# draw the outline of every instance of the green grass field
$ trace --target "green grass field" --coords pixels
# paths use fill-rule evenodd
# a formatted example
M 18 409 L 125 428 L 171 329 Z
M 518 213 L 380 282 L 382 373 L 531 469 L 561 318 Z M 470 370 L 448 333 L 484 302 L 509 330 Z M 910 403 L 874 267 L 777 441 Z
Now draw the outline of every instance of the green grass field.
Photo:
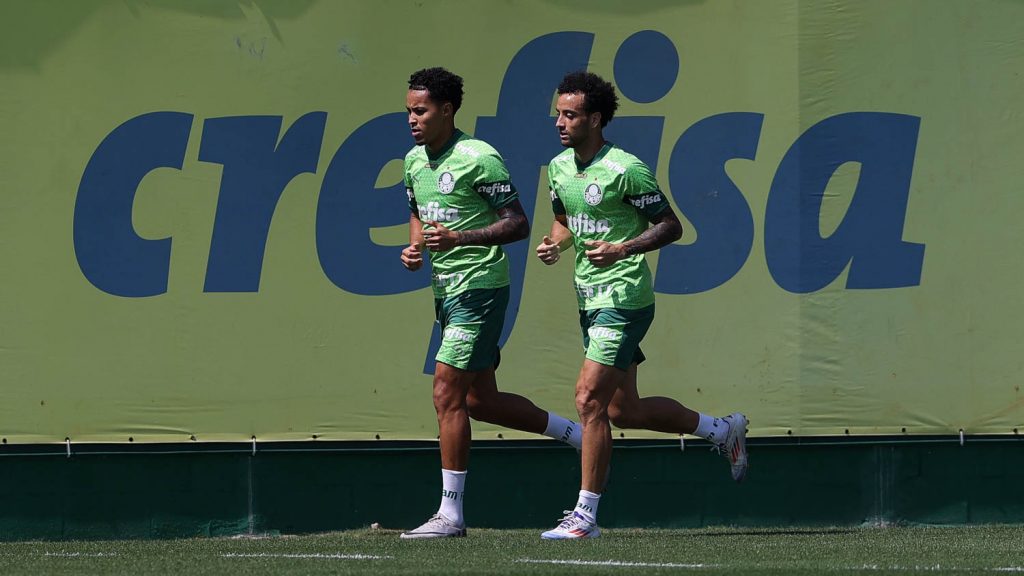
M 400 541 L 395 530 L 364 530 L 300 536 L 133 541 L 22 542 L 0 544 L 0 574 L 216 574 L 220 575 L 283 574 L 466 574 L 579 575 L 688 573 L 705 575 L 740 574 L 745 576 L 843 574 L 1024 574 L 1024 526 L 832 528 L 782 529 L 607 530 L 598 540 L 552 542 L 540 541 L 538 530 L 470 530 L 468 538 L 428 541 Z

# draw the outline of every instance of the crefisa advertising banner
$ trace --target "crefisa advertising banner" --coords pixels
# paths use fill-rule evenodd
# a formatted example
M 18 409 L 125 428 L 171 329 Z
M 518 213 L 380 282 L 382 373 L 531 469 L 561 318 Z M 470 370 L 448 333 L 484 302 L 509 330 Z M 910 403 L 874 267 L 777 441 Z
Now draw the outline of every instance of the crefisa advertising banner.
M 0 435 L 10 444 L 65 442 L 434 439 L 437 428 L 430 395 L 437 338 L 429 269 L 408 273 L 398 258 L 409 237 L 402 159 L 413 145 L 404 104 L 410 73 L 441 65 L 464 77 L 466 95 L 455 124 L 501 152 L 532 225 L 531 239 L 505 246 L 513 277 L 497 383 L 547 409 L 574 416 L 573 388 L 583 355 L 570 258 L 546 267 L 532 253 L 553 220 L 545 167 L 562 150 L 554 124 L 554 91 L 565 72 L 589 68 L 617 86 L 621 106 L 604 134 L 648 164 L 684 225 L 683 239 L 650 255 L 658 314 L 643 343 L 640 394 L 670 396 L 704 413 L 746 412 L 752 435 L 1011 434 L 1024 423 L 1024 362 L 1019 335 L 1024 308 L 1024 35 L 1024 4 L 1011 2 L 775 1 L 771 2 L 583 1 L 142 0 L 54 2 L 7 0 L 0 9 Z M 530 436 L 477 423 L 476 439 Z M 625 438 L 657 438 L 665 435 L 625 430 Z

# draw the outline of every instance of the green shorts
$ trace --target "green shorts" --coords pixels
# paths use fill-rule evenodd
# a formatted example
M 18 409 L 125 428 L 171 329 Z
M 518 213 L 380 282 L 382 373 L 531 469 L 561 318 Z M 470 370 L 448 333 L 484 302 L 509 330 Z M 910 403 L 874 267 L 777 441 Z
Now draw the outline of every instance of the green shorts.
M 435 312 L 442 336 L 442 341 L 435 360 L 463 370 L 474 372 L 497 367 L 500 360 L 498 344 L 503 327 L 510 291 L 509 286 L 493 289 L 471 289 L 451 297 L 435 300 Z
M 603 308 L 591 310 L 580 310 L 580 321 L 586 358 L 598 363 L 626 370 L 634 363 L 639 364 L 646 359 L 639 345 L 654 320 L 654 304 L 640 309 Z

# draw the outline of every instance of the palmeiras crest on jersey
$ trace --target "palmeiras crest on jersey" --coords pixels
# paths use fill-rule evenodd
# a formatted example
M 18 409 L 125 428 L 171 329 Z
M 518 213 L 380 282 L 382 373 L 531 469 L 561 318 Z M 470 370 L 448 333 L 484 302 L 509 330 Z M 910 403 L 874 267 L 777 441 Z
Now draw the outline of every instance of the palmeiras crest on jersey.
M 592 206 L 596 206 L 601 203 L 603 197 L 603 193 L 600 187 L 596 183 L 592 183 L 584 190 L 584 199 L 586 203 Z
M 449 194 L 454 190 L 455 184 L 455 177 L 449 172 L 443 172 L 438 179 L 438 185 L 439 191 L 443 194 Z

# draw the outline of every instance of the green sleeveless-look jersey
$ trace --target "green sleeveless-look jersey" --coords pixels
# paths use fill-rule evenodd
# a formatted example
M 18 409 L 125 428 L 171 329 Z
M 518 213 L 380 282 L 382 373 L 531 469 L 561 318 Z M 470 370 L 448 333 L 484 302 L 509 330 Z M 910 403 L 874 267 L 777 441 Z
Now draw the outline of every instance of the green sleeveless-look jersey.
M 575 252 L 575 287 L 580 310 L 604 308 L 639 309 L 655 303 L 651 273 L 643 254 L 630 256 L 606 268 L 598 268 L 592 265 L 585 255 L 587 240 L 601 240 L 613 243 L 621 243 L 636 237 L 648 228 L 649 219 L 670 206 L 649 168 L 637 158 L 608 142 L 586 166 L 578 166 L 572 149 L 567 149 L 548 164 L 548 175 L 553 211 L 565 215 L 573 237 Z
M 452 230 L 460 231 L 483 228 L 499 220 L 496 211 L 519 198 L 503 160 L 493 147 L 456 129 L 451 139 L 438 154 L 430 154 L 424 146 L 416 146 L 404 158 L 405 183 L 410 209 L 424 224 L 424 229 L 429 229 L 428 220 L 433 220 Z M 497 288 L 509 285 L 508 261 L 500 246 L 459 246 L 450 250 L 430 254 L 434 297 L 441 298 L 455 295 L 474 288 Z

